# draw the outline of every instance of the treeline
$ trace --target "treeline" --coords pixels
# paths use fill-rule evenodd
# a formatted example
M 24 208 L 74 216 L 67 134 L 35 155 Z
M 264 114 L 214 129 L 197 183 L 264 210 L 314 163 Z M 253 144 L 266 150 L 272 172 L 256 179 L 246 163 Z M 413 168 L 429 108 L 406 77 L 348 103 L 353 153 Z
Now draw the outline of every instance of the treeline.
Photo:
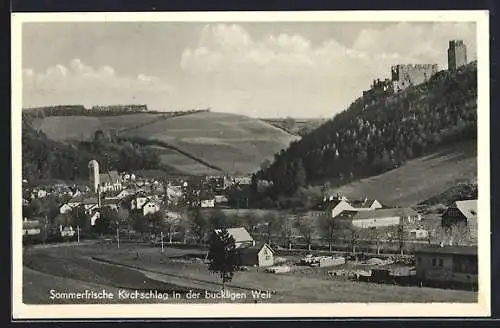
M 45 179 L 75 180 L 88 178 L 88 164 L 90 160 L 96 159 L 103 170 L 133 171 L 143 169 L 159 169 L 173 173 L 179 173 L 172 168 L 162 165 L 158 153 L 153 149 L 146 147 L 121 139 L 117 139 L 110 133 L 105 133 L 101 131 L 96 132 L 94 140 L 88 142 L 62 143 L 51 140 L 42 132 L 35 130 L 27 120 L 23 120 L 22 129 L 22 170 L 23 178 L 33 181 Z
M 56 106 L 51 106 L 27 108 L 23 109 L 22 113 L 23 117 L 32 118 L 41 118 L 53 116 L 117 116 L 129 114 L 145 113 L 146 114 L 158 114 L 169 115 L 173 117 L 185 115 L 200 112 L 207 112 L 211 110 L 207 109 L 199 110 L 195 109 L 182 111 L 154 111 L 148 110 L 147 105 L 121 105 L 99 106 L 93 106 L 90 110 L 82 105 L 58 105 Z
M 350 107 L 291 145 L 286 149 L 275 155 L 274 161 L 268 168 L 264 168 L 255 175 L 255 180 L 266 180 L 271 182 L 271 187 L 259 193 L 261 198 L 269 197 L 275 200 L 283 196 L 291 196 L 305 186 L 320 182 L 327 177 L 335 185 L 341 185 L 353 180 L 382 173 L 402 165 L 406 161 L 442 147 L 463 140 L 475 139 L 477 131 L 477 63 L 473 62 L 455 72 L 443 71 L 437 73 L 426 83 L 412 87 L 393 95 L 380 94 L 377 98 L 358 98 Z

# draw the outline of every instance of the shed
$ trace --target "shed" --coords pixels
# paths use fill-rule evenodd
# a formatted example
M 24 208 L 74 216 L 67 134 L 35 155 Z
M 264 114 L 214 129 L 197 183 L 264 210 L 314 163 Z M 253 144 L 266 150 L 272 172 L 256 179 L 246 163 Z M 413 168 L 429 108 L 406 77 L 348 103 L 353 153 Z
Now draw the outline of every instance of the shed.
M 239 249 L 239 257 L 241 265 L 250 266 L 268 267 L 274 265 L 274 256 L 275 252 L 270 246 L 265 243 L 261 243 L 253 246 L 248 247 Z

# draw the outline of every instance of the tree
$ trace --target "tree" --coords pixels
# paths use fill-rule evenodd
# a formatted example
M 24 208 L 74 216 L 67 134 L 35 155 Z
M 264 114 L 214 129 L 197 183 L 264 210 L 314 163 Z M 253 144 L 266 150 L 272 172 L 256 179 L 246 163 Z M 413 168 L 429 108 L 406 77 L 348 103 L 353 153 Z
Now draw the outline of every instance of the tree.
M 406 246 L 406 242 L 408 238 L 408 235 L 407 226 L 405 222 L 401 221 L 395 228 L 396 228 L 396 237 L 398 242 L 400 254 L 404 255 L 405 248 Z
M 305 217 L 299 217 L 297 220 L 295 225 L 297 229 L 298 229 L 306 243 L 308 251 L 312 250 L 311 249 L 312 235 L 314 231 L 314 226 L 312 222 L 309 218 Z
M 211 236 L 208 256 L 209 264 L 209 271 L 219 275 L 222 281 L 222 290 L 224 291 L 226 283 L 231 281 L 235 272 L 239 266 L 239 260 L 235 245 L 235 240 L 228 232 L 226 228 L 222 228 L 219 234 L 214 232 Z
M 88 231 L 90 228 L 90 219 L 88 215 L 85 212 L 84 208 L 80 206 L 76 206 L 78 207 L 73 208 L 71 213 L 74 218 L 74 222 L 78 225 L 81 231 Z
M 324 215 L 319 218 L 319 226 L 321 233 L 325 239 L 327 239 L 329 247 L 329 251 L 332 252 L 332 245 L 335 241 L 337 236 L 337 232 L 335 229 L 334 220 L 327 212 L 327 215 Z
M 375 242 L 376 248 L 376 252 L 378 256 L 380 253 L 381 243 L 383 234 L 381 230 L 375 227 L 370 227 L 367 232 L 369 239 Z
M 202 241 L 209 229 L 209 223 L 207 219 L 203 215 L 199 208 L 193 208 L 188 215 L 190 222 L 190 230 L 193 236 L 198 244 L 202 243 Z
M 118 215 L 116 211 L 107 207 L 105 207 L 100 210 L 100 215 L 96 222 L 95 226 L 95 230 L 102 235 L 112 233 L 112 231 L 118 221 Z
M 285 242 L 289 250 L 291 250 L 292 246 L 292 241 L 294 240 L 295 236 L 290 219 L 286 217 L 280 217 L 280 220 L 277 220 L 277 225 L 281 234 L 281 236 Z

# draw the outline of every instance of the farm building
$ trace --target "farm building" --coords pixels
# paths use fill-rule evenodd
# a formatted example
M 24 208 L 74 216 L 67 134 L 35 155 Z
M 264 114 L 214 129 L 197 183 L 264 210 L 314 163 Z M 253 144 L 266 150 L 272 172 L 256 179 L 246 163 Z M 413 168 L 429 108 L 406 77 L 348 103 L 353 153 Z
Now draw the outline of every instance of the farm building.
M 239 249 L 240 265 L 266 267 L 274 265 L 274 252 L 269 245 L 263 243 Z
M 421 220 L 420 214 L 409 208 L 391 208 L 387 209 L 378 209 L 365 211 L 349 210 L 344 211 L 335 218 L 335 224 L 346 224 L 361 228 L 372 228 L 394 226 L 403 223 L 413 223 Z
M 474 236 L 477 232 L 477 200 L 465 200 L 463 201 L 457 201 L 452 204 L 442 215 L 441 224 L 443 228 L 450 229 L 454 227 L 454 226 L 463 225 L 467 227 L 467 232 Z
M 232 236 L 234 238 L 235 242 L 235 248 L 243 248 L 248 247 L 255 246 L 255 241 L 251 236 L 246 229 L 242 227 L 237 227 L 239 228 L 228 228 L 227 230 L 228 234 Z M 222 229 L 215 229 L 214 232 L 218 235 L 220 234 L 221 230 Z
M 336 217 L 344 211 L 369 211 L 383 208 L 383 205 L 379 201 L 372 199 L 366 198 L 362 200 L 357 200 L 351 201 L 343 196 L 338 195 L 324 198 L 322 203 L 315 207 L 314 210 L 318 211 L 325 211 L 331 212 L 331 216 L 332 218 Z
M 415 251 L 416 261 L 416 275 L 419 280 L 424 282 L 447 283 L 470 284 L 477 284 L 478 280 L 478 267 L 477 246 L 442 246 L 444 247 L 435 246 L 431 247 L 429 246 Z

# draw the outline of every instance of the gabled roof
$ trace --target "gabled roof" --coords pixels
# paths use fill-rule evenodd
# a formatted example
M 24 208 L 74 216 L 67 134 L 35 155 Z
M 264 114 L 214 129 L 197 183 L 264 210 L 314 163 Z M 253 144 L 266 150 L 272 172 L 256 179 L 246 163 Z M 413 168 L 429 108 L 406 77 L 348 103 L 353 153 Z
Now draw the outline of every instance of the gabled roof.
M 457 201 L 453 203 L 443 215 L 443 216 L 451 209 L 458 209 L 464 217 L 468 219 L 468 220 L 477 218 L 477 200 L 465 200 L 461 201 Z
M 370 208 L 376 200 L 375 199 L 371 199 L 365 198 L 367 199 L 359 200 L 355 200 L 350 202 L 351 206 L 355 207 L 356 208 Z
M 237 250 L 241 253 L 251 253 L 258 254 L 261 250 L 263 247 L 267 247 L 272 253 L 273 254 L 275 254 L 275 252 L 267 243 L 261 242 L 259 243 L 255 243 L 257 244 L 248 247 L 240 248 Z
M 112 184 L 120 181 L 120 177 L 117 171 L 113 170 L 99 175 L 100 181 L 102 183 L 110 183 Z
M 336 218 L 347 218 L 355 220 L 367 219 L 378 218 L 393 217 L 397 216 L 401 217 L 414 216 L 418 216 L 419 214 L 411 208 L 390 208 L 386 209 L 378 209 L 363 211 L 350 210 L 346 210 L 339 214 Z
M 236 243 L 243 242 L 253 241 L 254 240 L 245 228 L 241 227 L 237 228 L 227 228 L 228 233 L 233 237 Z M 221 233 L 221 229 L 216 229 L 214 230 L 217 235 Z
M 93 196 L 91 197 L 85 197 L 82 202 L 82 204 L 86 205 L 97 204 L 98 202 L 98 201 L 97 197 Z
M 122 201 L 118 199 L 103 199 L 101 202 L 101 203 L 103 206 L 108 205 L 117 205 Z

